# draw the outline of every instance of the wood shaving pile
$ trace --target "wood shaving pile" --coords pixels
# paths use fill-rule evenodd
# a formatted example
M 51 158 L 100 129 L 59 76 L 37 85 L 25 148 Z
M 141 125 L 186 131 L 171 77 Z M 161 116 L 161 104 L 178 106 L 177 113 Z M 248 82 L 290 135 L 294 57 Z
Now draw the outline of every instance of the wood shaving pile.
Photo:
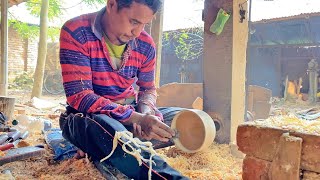
M 77 179 L 104 179 L 102 175 L 98 171 L 87 159 L 81 159 L 77 160 L 75 159 L 71 159 L 55 164 L 50 164 L 49 161 L 42 159 L 30 159 L 32 160 L 19 161 L 12 163 L 6 164 L 0 167 L 1 171 L 8 169 L 12 172 L 13 177 L 17 180 L 27 179 L 30 180 L 36 179 L 45 180 L 54 180 Z
M 171 166 L 179 171 L 184 175 L 192 179 L 203 180 L 218 180 L 222 179 L 226 180 L 231 179 L 233 180 L 242 179 L 242 159 L 235 158 L 231 155 L 229 145 L 221 144 L 213 144 L 209 149 L 199 152 L 192 154 L 185 153 L 181 151 L 174 147 L 167 149 L 158 150 L 158 152 L 167 162 Z
M 297 117 L 293 115 L 286 115 L 282 116 L 278 116 L 270 117 L 268 119 L 264 120 L 259 120 L 247 123 L 249 124 L 266 127 L 272 127 L 279 128 L 292 131 L 305 133 L 312 134 L 320 135 L 320 120 L 308 120 L 300 119 Z

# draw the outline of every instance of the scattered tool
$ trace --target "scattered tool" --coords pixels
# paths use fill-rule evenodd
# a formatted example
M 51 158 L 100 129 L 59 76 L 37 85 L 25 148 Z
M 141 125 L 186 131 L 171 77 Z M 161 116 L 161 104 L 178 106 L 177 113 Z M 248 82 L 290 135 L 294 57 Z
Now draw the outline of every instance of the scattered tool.
M 8 135 L 9 138 L 7 139 L 6 143 L 10 143 L 15 141 L 16 140 L 21 136 L 21 132 L 20 131 L 17 131 L 13 132 L 9 132 Z
M 1 134 L 0 137 L 0 145 L 4 144 L 7 140 L 9 137 L 7 133 L 5 134 Z
M 20 133 L 21 132 L 13 134 L 12 136 L 8 138 L 8 143 L 3 144 L 5 145 L 0 145 L 0 149 L 1 151 L 5 151 L 14 147 L 17 147 L 18 143 L 22 140 L 26 139 L 29 134 L 29 132 L 27 131 L 22 134 Z

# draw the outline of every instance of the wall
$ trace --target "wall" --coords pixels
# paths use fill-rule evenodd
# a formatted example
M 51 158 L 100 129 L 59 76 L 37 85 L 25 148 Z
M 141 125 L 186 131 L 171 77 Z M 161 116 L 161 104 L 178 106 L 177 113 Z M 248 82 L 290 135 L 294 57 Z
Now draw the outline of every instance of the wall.
M 37 56 L 37 40 L 25 39 L 19 36 L 18 32 L 11 27 L 9 27 L 8 32 L 8 65 L 9 79 L 13 77 L 10 77 L 15 74 L 19 73 L 23 71 L 33 71 L 35 67 Z
M 20 36 L 19 36 L 18 32 L 11 27 L 9 27 L 8 42 L 8 64 L 9 80 L 13 80 L 15 75 L 19 74 L 23 71 L 33 72 L 35 70 L 37 61 L 38 51 L 38 38 L 32 39 L 24 39 Z M 46 70 L 51 70 L 59 68 L 59 43 L 48 43 L 48 48 L 46 66 Z

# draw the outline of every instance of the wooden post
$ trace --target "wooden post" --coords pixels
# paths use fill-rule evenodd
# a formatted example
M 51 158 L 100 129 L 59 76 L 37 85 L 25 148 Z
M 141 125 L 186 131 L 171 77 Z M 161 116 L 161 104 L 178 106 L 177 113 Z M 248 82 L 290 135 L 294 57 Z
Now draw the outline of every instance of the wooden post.
M 205 0 L 204 19 L 204 59 L 203 66 L 204 88 L 204 111 L 213 117 L 217 114 L 223 118 L 219 122 L 220 132 L 217 133 L 216 141 L 220 143 L 235 143 L 237 126 L 244 121 L 245 113 L 245 103 L 246 57 L 246 53 L 248 37 L 248 24 L 247 20 L 240 22 L 240 5 L 242 4 L 243 9 L 247 10 L 247 4 L 243 4 L 244 1 L 238 0 Z M 228 12 L 231 16 L 220 35 L 217 35 L 210 32 L 210 27 L 214 21 L 220 8 L 221 8 Z
M 0 96 L 0 112 L 1 112 L 7 117 L 9 122 L 11 122 L 13 117 L 14 111 L 15 98 L 6 97 L 2 96 Z
M 8 0 L 1 0 L 1 54 L 0 77 L 0 95 L 5 96 L 7 95 L 8 81 L 8 36 L 8 18 L 7 14 L 8 10 Z
M 156 87 L 160 87 L 160 76 L 161 62 L 162 44 L 163 23 L 163 5 L 162 8 L 157 12 L 156 17 L 152 22 L 151 31 L 151 35 L 156 45 L 156 56 L 157 54 L 156 64 L 155 81 Z

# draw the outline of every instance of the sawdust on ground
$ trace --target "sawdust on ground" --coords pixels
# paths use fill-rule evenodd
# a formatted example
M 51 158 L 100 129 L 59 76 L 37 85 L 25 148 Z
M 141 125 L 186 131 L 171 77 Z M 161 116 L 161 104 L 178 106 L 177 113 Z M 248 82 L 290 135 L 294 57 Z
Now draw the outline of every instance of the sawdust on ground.
M 230 149 L 228 145 L 213 144 L 208 150 L 192 154 L 184 153 L 174 147 L 158 150 L 158 152 L 171 166 L 179 171 L 184 175 L 194 179 L 241 179 L 242 159 L 233 158 L 230 153 Z M 34 145 L 43 144 L 47 151 L 43 158 L 33 158 L 26 160 L 9 163 L 0 167 L 0 171 L 8 169 L 12 172 L 13 177 L 18 180 L 21 179 L 47 179 L 104 179 L 101 174 L 87 158 L 79 159 L 71 159 L 60 162 L 54 162 L 52 152 L 45 143 L 43 135 L 40 133 L 32 133 L 25 141 L 26 144 Z M 54 113 L 47 110 L 40 110 L 29 106 L 25 106 L 27 116 L 28 115 L 38 116 L 50 119 L 54 127 L 59 127 L 58 116 L 49 117 L 48 114 L 52 115 Z M 59 97 L 56 96 L 52 97 L 46 97 L 43 99 L 48 99 L 56 103 L 64 103 L 64 97 Z M 18 97 L 16 102 L 20 104 L 28 104 L 27 98 L 24 95 L 23 98 Z
M 158 152 L 167 162 L 171 166 L 179 171 L 184 175 L 192 179 L 203 180 L 216 180 L 225 179 L 223 180 L 231 179 L 235 180 L 237 179 L 241 179 L 242 173 L 242 159 L 235 158 L 231 155 L 229 145 L 223 144 L 218 144 L 214 143 L 209 149 L 199 152 L 192 154 L 185 153 L 181 151 L 174 147 L 158 150 Z

